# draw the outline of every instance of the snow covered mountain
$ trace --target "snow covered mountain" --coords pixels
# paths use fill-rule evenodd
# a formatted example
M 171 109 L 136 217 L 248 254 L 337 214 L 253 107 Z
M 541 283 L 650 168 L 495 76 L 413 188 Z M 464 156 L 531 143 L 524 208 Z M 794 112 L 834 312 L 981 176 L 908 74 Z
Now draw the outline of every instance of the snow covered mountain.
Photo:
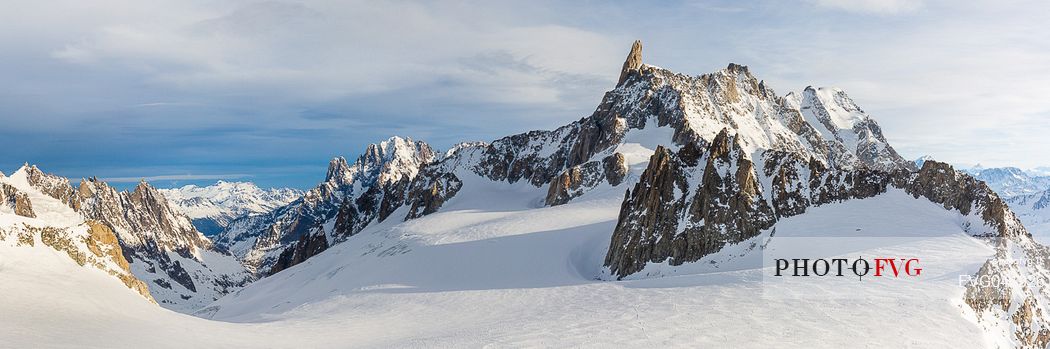
M 493 180 L 513 183 L 523 180 L 537 187 L 549 187 L 545 204 L 560 205 L 601 184 L 620 185 L 630 165 L 644 162 L 648 154 L 628 158 L 621 147 L 636 143 L 635 138 L 658 137 L 644 141 L 678 145 L 710 142 L 722 129 L 732 129 L 743 148 L 750 152 L 765 149 L 784 149 L 836 168 L 911 169 L 913 164 L 901 158 L 887 143 L 878 125 L 841 90 L 809 88 L 780 98 L 745 67 L 733 64 L 719 72 L 694 78 L 640 63 L 641 45 L 636 42 L 621 73 L 620 85 L 608 92 L 594 114 L 552 131 L 534 131 L 505 137 L 488 144 L 476 143 L 459 146 L 439 157 L 423 143 L 412 146 L 399 137 L 369 148 L 353 170 L 339 158 L 331 162 L 325 183 L 307 193 L 302 202 L 296 202 L 267 216 L 238 220 L 217 239 L 259 272 L 272 273 L 300 262 L 374 223 L 384 221 L 396 208 L 406 204 L 410 209 L 401 219 L 415 218 L 435 212 L 461 188 L 464 171 Z M 377 181 L 375 176 L 355 177 L 369 168 L 386 168 L 405 175 Z
M 895 153 L 875 121 L 840 89 L 810 87 L 780 96 L 744 66 L 733 64 L 711 74 L 689 76 L 643 63 L 641 42 L 634 42 L 614 88 L 606 93 L 592 114 L 553 130 L 516 134 L 485 143 L 464 143 L 440 154 L 423 142 L 397 137 L 369 146 L 352 165 L 339 156 L 330 162 L 325 181 L 292 202 L 266 213 L 237 218 L 216 238 L 215 244 L 230 252 L 261 279 L 234 292 L 241 284 L 231 283 L 224 296 L 194 314 L 223 322 L 168 317 L 137 308 L 133 315 L 106 316 L 107 326 L 90 327 L 92 336 L 149 321 L 194 329 L 187 343 L 206 342 L 210 346 L 245 346 L 247 342 L 272 346 L 421 346 L 635 346 L 850 347 L 868 339 L 883 346 L 1046 347 L 1050 342 L 1050 266 L 1047 248 L 1036 243 L 1017 217 L 989 185 L 946 164 L 928 159 L 919 167 Z M 115 212 L 160 212 L 153 229 L 136 229 L 138 220 L 81 208 L 96 181 L 85 181 L 76 192 L 49 179 L 33 188 L 114 227 L 136 276 L 152 281 L 135 262 L 166 266 L 155 253 L 137 253 L 154 243 L 183 257 L 175 266 L 196 262 L 210 246 L 146 184 L 130 193 L 102 195 L 128 201 L 129 208 L 101 199 Z M 787 247 L 795 238 L 807 241 L 806 250 L 822 250 L 826 256 L 922 256 L 926 272 L 917 282 L 875 282 L 812 280 L 769 284 L 763 253 Z M 3 195 L 6 211 L 30 214 L 24 197 L 13 191 Z M 1004 283 L 959 285 L 959 276 L 995 277 Z M 9 326 L 20 332 L 26 325 L 0 318 L 0 335 Z M 859 245 L 843 242 L 856 237 L 874 238 L 875 244 Z M 310 333 L 308 341 L 286 333 Z
M 1050 176 L 1050 167 L 1043 166 L 1039 166 L 1028 170 L 1025 172 L 1027 172 L 1029 176 L 1034 176 L 1038 177 L 1043 176 Z
M 54 261 L 100 272 L 109 283 L 120 283 L 150 302 L 154 301 L 146 284 L 133 274 L 113 231 L 102 222 L 84 218 L 62 202 L 43 193 L 28 182 L 26 167 L 7 177 L 0 172 L 0 258 L 0 270 L 6 263 L 6 259 L 16 260 L 26 258 L 20 262 L 26 263 Z
M 250 182 L 227 182 L 221 180 L 212 185 L 201 187 L 194 185 L 187 185 L 179 188 L 165 189 L 159 189 L 169 202 L 191 219 L 194 226 L 206 236 L 212 237 L 224 230 L 231 221 L 242 216 L 262 214 L 288 204 L 303 195 L 302 191 L 289 188 L 280 188 L 262 189 Z
M 967 236 L 1000 239 L 1000 257 L 987 261 L 984 271 L 1015 275 L 1040 274 L 1045 270 L 1008 263 L 1025 255 L 1038 256 L 1039 247 L 1003 201 L 987 185 L 943 163 L 925 160 L 921 169 L 900 157 L 889 145 L 876 122 L 839 89 L 810 87 L 781 97 L 742 66 L 733 64 L 713 74 L 690 77 L 642 63 L 640 43 L 633 45 L 616 88 L 607 93 L 593 115 L 552 131 L 533 131 L 482 144 L 459 146 L 419 168 L 408 190 L 387 191 L 380 202 L 386 213 L 359 219 L 357 203 L 345 201 L 338 213 L 313 234 L 317 239 L 299 239 L 293 255 L 316 256 L 340 242 L 353 244 L 328 254 L 348 253 L 348 249 L 363 249 L 362 254 L 389 257 L 427 249 L 402 240 L 434 233 L 426 227 L 407 234 L 392 233 L 421 223 L 409 223 L 427 215 L 456 215 L 446 207 L 476 207 L 466 202 L 511 200 L 504 198 L 484 200 L 475 187 L 526 193 L 538 190 L 543 198 L 525 194 L 519 208 L 568 205 L 592 192 L 627 190 L 600 268 L 585 267 L 584 277 L 610 279 L 646 279 L 658 276 L 689 274 L 709 264 L 724 264 L 741 255 L 726 255 L 728 249 L 744 255 L 758 253 L 753 247 L 768 245 L 779 223 L 838 202 L 874 198 L 896 193 L 926 200 L 953 214 L 957 231 Z M 981 319 L 983 326 L 1013 329 L 998 333 L 1001 340 L 1021 346 L 1045 345 L 1044 338 L 1019 329 L 1048 324 L 1042 315 L 1004 322 L 1047 306 L 1039 299 L 1022 304 L 990 305 L 987 290 L 972 286 L 964 301 Z M 294 260 L 307 266 L 283 277 L 267 279 L 239 294 L 201 311 L 204 315 L 236 318 L 261 305 L 253 301 L 242 304 L 236 299 L 272 301 L 253 292 L 279 292 L 281 278 L 291 285 L 295 275 L 327 275 L 327 279 L 350 265 L 324 263 L 314 271 L 308 258 Z M 380 236 L 365 240 L 319 238 L 329 225 L 333 233 L 352 226 L 349 236 L 377 225 Z M 1010 300 L 1033 296 L 1031 290 L 1042 286 L 1018 282 L 1009 286 Z M 465 237 L 441 236 L 423 246 L 458 242 Z M 472 238 L 494 234 L 483 229 L 468 227 Z M 317 301 L 305 294 L 300 302 Z M 402 217 L 400 224 L 384 217 Z
M 1005 198 L 1006 202 L 1010 205 L 1011 210 L 1016 213 L 1029 231 L 1042 243 L 1050 244 L 1050 189 L 1028 194 L 1024 194 Z
M 935 159 L 931 156 L 929 155 L 925 155 L 920 157 L 913 161 L 915 164 L 916 168 L 921 168 L 926 161 L 934 160 Z
M 1002 167 L 998 168 L 979 168 L 966 170 L 976 178 L 985 182 L 999 194 L 1005 196 L 1013 196 L 1036 193 L 1050 188 L 1050 176 L 1040 176 L 1032 175 L 1028 172 L 1016 167 Z
M 195 229 L 188 218 L 171 207 L 160 192 L 145 182 L 140 182 L 133 191 L 119 191 L 93 178 L 85 179 L 74 189 L 68 179 L 45 173 L 35 166 L 25 165 L 9 177 L 13 183 L 21 183 L 22 191 L 28 193 L 39 193 L 37 200 L 45 203 L 57 213 L 45 222 L 64 222 L 60 226 L 69 227 L 72 222 L 86 222 L 92 231 L 109 231 L 115 235 L 122 255 L 134 276 L 146 283 L 153 298 L 162 306 L 183 311 L 192 311 L 254 280 L 233 256 L 216 250 L 210 241 Z
M 377 216 L 384 219 L 394 205 L 384 198 L 402 194 L 423 165 L 433 161 L 438 155 L 425 143 L 393 136 L 386 141 L 370 145 L 360 157 L 350 166 L 343 157 L 332 158 L 324 182 L 289 204 L 262 215 L 245 216 L 231 222 L 225 231 L 216 237 L 216 243 L 232 252 L 251 270 L 260 274 L 270 274 L 298 263 L 324 250 L 330 245 L 353 234 Z

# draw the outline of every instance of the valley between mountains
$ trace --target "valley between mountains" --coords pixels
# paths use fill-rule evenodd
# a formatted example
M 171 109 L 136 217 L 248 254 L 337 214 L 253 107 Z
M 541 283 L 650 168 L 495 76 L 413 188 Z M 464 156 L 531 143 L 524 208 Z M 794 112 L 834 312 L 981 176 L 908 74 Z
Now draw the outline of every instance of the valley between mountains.
M 261 189 L 250 183 L 220 182 L 213 186 L 158 189 L 145 182 L 123 192 L 94 177 L 74 182 L 29 164 L 0 178 L 0 318 L 2 345 L 72 347 L 466 347 L 669 346 L 706 347 L 997 347 L 1042 348 L 1050 344 L 1050 251 L 1041 243 L 1048 197 L 1037 180 L 957 169 L 931 158 L 906 161 L 888 142 L 877 122 L 840 89 L 811 87 L 780 95 L 743 65 L 731 64 L 716 72 L 692 77 L 643 62 L 641 41 L 633 43 L 614 88 L 606 92 L 592 114 L 558 127 L 436 149 L 423 141 L 397 136 L 368 146 L 353 162 L 341 157 L 330 160 L 324 181 L 309 190 Z M 921 278 L 869 280 L 813 279 L 771 282 L 767 252 L 789 249 L 801 241 L 818 256 L 921 256 L 924 270 Z M 999 283 L 960 285 L 960 276 L 994 277 Z

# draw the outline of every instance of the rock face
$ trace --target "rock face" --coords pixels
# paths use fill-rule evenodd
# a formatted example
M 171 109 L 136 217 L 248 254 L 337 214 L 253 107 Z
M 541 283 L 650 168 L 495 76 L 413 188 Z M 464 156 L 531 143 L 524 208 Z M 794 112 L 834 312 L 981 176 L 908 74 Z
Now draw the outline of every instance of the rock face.
M 25 217 L 33 218 L 37 217 L 33 211 L 32 205 L 27 195 L 9 184 L 4 183 L 0 185 L 0 203 L 6 206 L 10 209 L 17 215 Z
M 138 293 L 151 302 L 155 302 L 148 289 L 147 285 L 132 274 L 112 231 L 93 221 L 87 221 L 82 224 L 70 227 L 36 226 L 25 223 L 19 227 L 0 228 L 0 243 L 6 240 L 11 231 L 18 231 L 20 245 L 33 247 L 35 243 L 29 241 L 39 241 L 42 245 L 63 253 L 80 266 L 90 266 L 104 271 L 120 280 L 124 285 Z
M 827 168 L 817 161 L 804 161 L 794 154 L 766 151 L 758 153 L 763 159 L 761 169 L 739 151 L 739 143 L 725 141 L 732 138 L 726 131 L 703 151 L 694 146 L 684 146 L 677 154 L 661 148 L 654 155 L 641 179 L 625 198 L 605 262 L 611 277 L 621 279 L 644 270 L 647 263 L 667 263 L 674 265 L 697 261 L 729 244 L 740 243 L 774 227 L 778 219 L 804 213 L 807 208 L 845 200 L 872 197 L 895 188 L 942 205 L 948 210 L 954 210 L 976 223 L 964 227 L 971 235 L 981 237 L 1007 237 L 1028 235 L 1017 218 L 994 192 L 983 183 L 943 163 L 928 160 L 917 173 L 904 168 L 889 172 L 864 168 L 850 169 Z
M 632 72 L 636 72 L 641 68 L 642 62 L 642 44 L 640 40 L 636 40 L 632 45 L 631 49 L 623 65 L 617 85 L 622 84 Z
M 317 234 L 319 235 L 302 235 L 298 241 L 289 248 L 283 250 L 270 270 L 271 274 L 284 270 L 326 250 L 329 246 L 325 235 Z
M 743 242 L 771 229 L 779 218 L 800 214 L 808 207 L 841 200 L 868 197 L 885 192 L 895 179 L 904 187 L 912 184 L 911 172 L 916 170 L 915 164 L 900 157 L 887 142 L 879 126 L 840 89 L 808 87 L 800 93 L 790 93 L 782 97 L 752 75 L 747 67 L 733 64 L 714 74 L 691 77 L 635 62 L 636 56 L 632 50 L 617 88 L 607 94 L 605 103 L 618 94 L 631 101 L 618 112 L 628 128 L 642 127 L 651 120 L 673 129 L 673 136 L 652 157 L 638 182 L 626 196 L 605 262 L 610 277 L 621 278 L 640 272 L 649 262 L 676 265 L 697 260 L 722 249 L 725 245 Z M 577 182 L 570 171 L 552 185 L 548 202 L 554 204 Z M 937 197 L 954 205 L 951 198 Z
M 1008 236 L 1023 235 L 1005 204 L 985 185 L 941 162 L 925 161 L 922 170 L 899 156 L 887 142 L 879 126 L 840 89 L 812 88 L 779 97 L 745 67 L 731 63 L 724 71 L 692 78 L 650 66 L 635 64 L 633 49 L 618 87 L 605 96 L 622 93 L 645 96 L 660 103 L 644 102 L 633 105 L 674 130 L 672 139 L 654 154 L 636 186 L 626 195 L 605 261 L 609 277 L 622 278 L 641 272 L 649 262 L 676 265 L 697 261 L 731 244 L 743 242 L 771 230 L 780 218 L 801 214 L 810 206 L 880 194 L 892 187 L 935 202 L 982 223 L 966 227 L 974 236 Z M 552 184 L 548 204 L 563 202 L 571 190 L 587 182 L 581 172 L 567 171 Z M 628 128 L 646 121 L 629 117 L 632 112 L 623 110 Z
M 945 209 L 959 211 L 963 216 L 970 215 L 978 217 L 983 226 L 967 228 L 970 235 L 989 237 L 1029 236 L 1021 222 L 1002 199 L 987 185 L 965 173 L 955 170 L 950 165 L 930 160 L 925 162 L 923 168 L 916 174 L 909 176 L 906 181 L 900 176 L 895 177 L 894 185 L 903 188 L 915 197 L 924 197 L 934 202 L 942 204 Z
M 616 186 L 623 182 L 626 175 L 627 167 L 623 154 L 616 153 L 599 160 L 595 160 L 574 166 L 564 171 L 550 182 L 547 196 L 545 200 L 546 205 L 551 206 L 564 204 L 604 182 L 612 186 Z
M 133 191 L 119 191 L 93 178 L 83 180 L 75 190 L 67 179 L 44 173 L 34 166 L 26 166 L 15 173 L 23 177 L 29 185 L 43 194 L 66 205 L 81 216 L 104 226 L 116 235 L 121 253 L 130 267 L 130 271 L 139 279 L 148 281 L 150 292 L 160 305 L 176 310 L 192 311 L 209 303 L 223 295 L 244 286 L 254 280 L 232 256 L 214 248 L 212 242 L 195 229 L 188 218 L 174 209 L 158 190 L 144 182 L 139 183 Z M 99 232 L 97 227 L 91 231 Z

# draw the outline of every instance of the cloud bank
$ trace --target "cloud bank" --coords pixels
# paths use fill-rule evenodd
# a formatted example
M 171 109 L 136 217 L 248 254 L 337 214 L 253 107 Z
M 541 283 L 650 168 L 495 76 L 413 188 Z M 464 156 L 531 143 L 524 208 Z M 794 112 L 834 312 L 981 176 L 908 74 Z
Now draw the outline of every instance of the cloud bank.
M 681 1 L 656 4 L 468 1 L 446 2 L 400 1 L 175 1 L 137 2 L 102 0 L 89 3 L 59 0 L 43 3 L 24 2 L 0 13 L 0 74 L 6 77 L 0 93 L 0 135 L 8 144 L 0 154 L 0 166 L 13 169 L 26 160 L 65 176 L 129 177 L 176 173 L 251 173 L 261 185 L 309 186 L 321 180 L 327 159 L 337 155 L 353 157 L 367 144 L 397 134 L 425 140 L 441 147 L 468 140 L 485 140 L 537 128 L 552 128 L 589 114 L 614 82 L 631 40 L 646 41 L 645 62 L 692 74 L 707 73 L 733 62 L 747 65 L 782 94 L 811 85 L 841 87 L 880 122 L 892 142 L 905 156 L 931 155 L 947 162 L 1033 167 L 1050 163 L 1045 136 L 1050 109 L 1045 81 L 1050 80 L 1050 41 L 1040 14 L 1050 10 L 1041 2 L 978 1 L 962 6 L 949 1 L 821 0 L 799 3 L 776 1 Z

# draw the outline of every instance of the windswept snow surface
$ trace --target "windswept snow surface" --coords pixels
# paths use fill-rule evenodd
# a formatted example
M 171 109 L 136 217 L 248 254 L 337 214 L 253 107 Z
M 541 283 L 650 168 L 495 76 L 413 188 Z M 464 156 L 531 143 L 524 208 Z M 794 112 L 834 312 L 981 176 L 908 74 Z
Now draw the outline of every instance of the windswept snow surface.
M 498 347 L 569 346 L 601 347 L 646 346 L 719 347 L 991 347 L 961 299 L 964 288 L 957 286 L 957 275 L 973 273 L 994 251 L 984 242 L 964 235 L 960 215 L 895 190 L 873 198 L 811 208 L 806 214 L 781 220 L 771 240 L 768 233 L 676 271 L 677 276 L 621 281 L 597 281 L 623 196 L 622 188 L 599 188 L 564 206 L 540 207 L 545 189 L 466 178 L 471 182 L 438 213 L 406 222 L 391 220 L 372 226 L 315 257 L 218 300 L 198 313 L 203 319 L 170 312 L 151 305 L 103 275 L 72 272 L 74 265 L 39 267 L 7 260 L 0 261 L 0 315 L 0 335 L 7 345 L 154 347 L 237 347 L 255 345 L 270 347 L 474 347 L 490 344 Z M 922 257 L 924 272 L 920 280 L 854 280 L 767 282 L 760 266 L 761 251 L 750 251 L 752 260 L 731 258 L 748 244 L 827 236 L 827 254 Z M 906 244 L 890 238 L 885 245 L 835 245 L 836 237 L 908 237 Z

